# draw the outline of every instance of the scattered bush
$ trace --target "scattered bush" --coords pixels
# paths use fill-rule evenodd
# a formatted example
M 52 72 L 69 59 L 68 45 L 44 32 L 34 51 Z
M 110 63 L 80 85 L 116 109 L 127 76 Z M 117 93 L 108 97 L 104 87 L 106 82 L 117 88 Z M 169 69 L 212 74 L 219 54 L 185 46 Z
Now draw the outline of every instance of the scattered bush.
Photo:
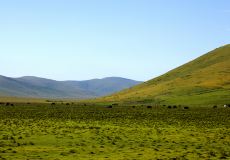
M 111 105 L 107 106 L 107 108 L 114 108 L 112 107 L 114 106 Z
M 63 156 L 68 156 L 68 153 L 64 152 L 61 152 L 60 155 Z
M 30 145 L 36 145 L 32 142 L 29 142 Z
M 71 154 L 76 153 L 76 150 L 75 149 L 71 149 L 69 152 L 69 153 L 73 153 Z

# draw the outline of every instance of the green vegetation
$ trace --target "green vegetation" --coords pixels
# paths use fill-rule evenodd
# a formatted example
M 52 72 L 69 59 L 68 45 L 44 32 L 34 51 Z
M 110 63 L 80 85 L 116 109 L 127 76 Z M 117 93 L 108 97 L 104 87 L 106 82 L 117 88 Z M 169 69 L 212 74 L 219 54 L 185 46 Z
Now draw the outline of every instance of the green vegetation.
M 230 45 L 226 45 L 216 49 L 192 61 L 165 74 L 161 76 L 141 84 L 114 94 L 110 96 L 107 96 L 97 100 L 103 102 L 114 102 L 139 103 L 164 104 L 180 104 L 197 105 L 218 104 L 222 104 L 229 103 L 230 97 Z
M 94 100 L 84 100 L 80 101 L 72 100 L 60 100 L 15 98 L 11 97 L 0 98 L 0 160 L 48 159 L 52 160 L 99 159 L 182 159 L 230 159 L 230 107 L 223 108 L 223 104 L 229 104 L 230 96 L 230 45 L 226 45 L 152 80 L 109 96 Z M 4 81 L 8 84 L 3 76 Z
M 116 104 L 109 108 L 103 105 L 98 105 L 88 104 L 82 105 L 69 103 L 69 105 L 58 103 L 53 104 L 49 103 L 14 103 L 14 106 L 5 106 L 5 104 L 0 104 L 0 159 L 14 160 L 35 159 L 65 160 L 76 159 L 226 159 L 230 158 L 230 108 L 224 108 L 217 105 L 217 108 L 209 107 L 190 107 L 186 109 L 182 106 L 172 106 L 171 109 L 166 106 L 122 106 Z

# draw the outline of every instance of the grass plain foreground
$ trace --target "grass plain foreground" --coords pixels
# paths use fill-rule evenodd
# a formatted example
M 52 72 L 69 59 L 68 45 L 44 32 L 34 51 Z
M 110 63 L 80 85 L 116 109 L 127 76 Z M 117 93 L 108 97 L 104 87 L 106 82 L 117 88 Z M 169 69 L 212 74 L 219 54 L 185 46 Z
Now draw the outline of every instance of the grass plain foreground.
M 148 107 L 143 105 L 137 106 L 121 106 L 119 105 L 109 108 L 104 105 L 57 104 L 53 105 L 46 103 L 16 103 L 12 106 L 6 106 L 2 103 L 0 106 L 0 160 L 21 160 L 28 159 L 32 160 L 43 159 L 50 160 L 93 159 L 230 159 L 230 108 L 224 108 L 220 106 L 213 108 L 211 106 L 203 107 L 190 107 L 187 110 L 180 106 L 168 108 L 168 106 L 156 106 Z

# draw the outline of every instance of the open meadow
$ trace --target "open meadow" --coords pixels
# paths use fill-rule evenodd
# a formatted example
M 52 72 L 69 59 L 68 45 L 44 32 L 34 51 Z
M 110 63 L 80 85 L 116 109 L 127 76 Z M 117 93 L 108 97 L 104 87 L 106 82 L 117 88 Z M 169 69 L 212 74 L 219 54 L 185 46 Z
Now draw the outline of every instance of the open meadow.
M 230 160 L 230 19 L 230 0 L 192 0 L 188 1 L 182 0 L 163 1 L 159 0 L 0 0 L 0 123 L 0 160 L 220 160 L 224 159 Z
M 44 159 L 56 160 L 87 159 L 230 159 L 230 108 L 216 107 L 189 107 L 187 110 L 180 106 L 168 108 L 168 106 L 128 106 L 116 105 L 108 107 L 104 105 L 92 105 L 57 103 L 51 105 L 51 103 L 17 103 L 7 106 L 2 103 L 0 107 L 0 160 L 23 160 L 27 159 L 31 160 Z

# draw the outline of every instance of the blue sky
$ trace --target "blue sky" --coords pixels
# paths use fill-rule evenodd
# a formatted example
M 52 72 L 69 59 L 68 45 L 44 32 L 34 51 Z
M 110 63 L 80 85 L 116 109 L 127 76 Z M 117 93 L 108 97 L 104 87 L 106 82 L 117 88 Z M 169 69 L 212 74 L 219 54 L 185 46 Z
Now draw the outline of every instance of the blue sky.
M 0 0 L 0 75 L 18 77 L 27 75 L 44 77 L 59 80 L 81 80 L 114 76 L 124 77 L 139 80 L 148 80 L 191 60 L 219 46 L 230 43 L 230 0 L 115 0 L 19 0 Z

